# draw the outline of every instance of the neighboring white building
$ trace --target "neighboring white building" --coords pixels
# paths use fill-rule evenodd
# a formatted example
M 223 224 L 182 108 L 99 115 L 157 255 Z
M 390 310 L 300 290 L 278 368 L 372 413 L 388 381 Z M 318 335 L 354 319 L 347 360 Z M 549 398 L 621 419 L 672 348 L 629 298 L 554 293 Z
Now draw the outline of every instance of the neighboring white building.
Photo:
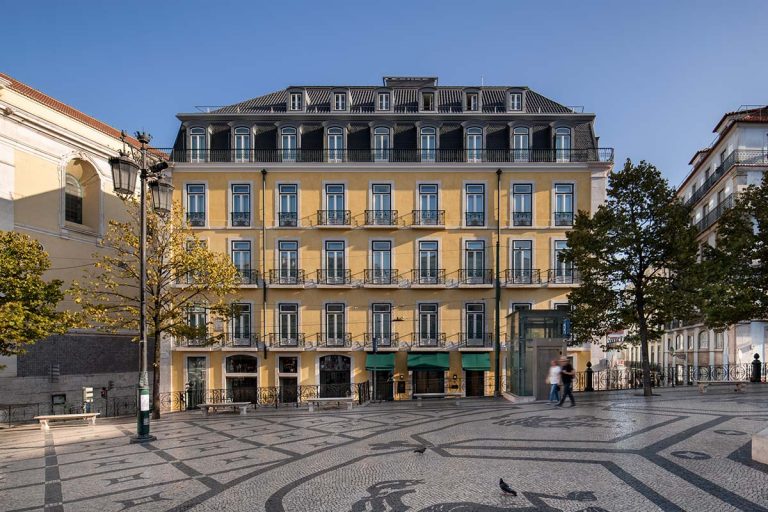
M 699 230 L 698 242 L 714 245 L 718 220 L 724 211 L 731 207 L 737 194 L 749 185 L 760 185 L 763 174 L 768 167 L 768 106 L 760 107 L 750 106 L 725 114 L 715 127 L 716 138 L 711 146 L 697 152 L 689 163 L 693 168 L 678 189 L 678 196 L 693 207 L 693 222 Z M 768 322 L 750 322 L 732 326 L 720 334 L 706 328 L 700 323 L 671 322 L 665 334 L 663 342 L 663 365 L 681 368 L 750 363 L 755 353 L 759 354 L 761 361 L 766 361 L 766 339 L 768 335 Z

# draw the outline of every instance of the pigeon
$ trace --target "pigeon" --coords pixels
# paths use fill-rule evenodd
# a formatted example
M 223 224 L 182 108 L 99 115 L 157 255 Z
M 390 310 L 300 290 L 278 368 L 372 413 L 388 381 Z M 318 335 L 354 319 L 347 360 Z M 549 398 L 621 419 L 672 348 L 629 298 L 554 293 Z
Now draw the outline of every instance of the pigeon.
M 427 448 L 425 447 L 427 446 L 422 446 L 413 450 L 414 453 L 423 454 L 424 454 Z
M 504 480 L 500 478 L 499 482 L 499 486 L 503 493 L 508 495 L 517 496 L 517 492 L 510 487 L 509 486 Z

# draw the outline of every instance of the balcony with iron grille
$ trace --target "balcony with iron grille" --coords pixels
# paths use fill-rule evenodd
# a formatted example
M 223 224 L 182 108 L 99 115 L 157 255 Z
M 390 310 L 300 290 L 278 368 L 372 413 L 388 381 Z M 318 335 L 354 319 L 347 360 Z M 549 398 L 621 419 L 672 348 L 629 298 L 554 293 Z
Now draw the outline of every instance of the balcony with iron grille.
M 399 274 L 397 269 L 387 269 L 376 268 L 372 269 L 366 269 L 364 273 L 364 285 L 381 286 L 391 286 L 399 284 Z
M 445 210 L 412 210 L 412 227 L 421 228 L 432 228 L 439 227 L 441 228 L 445 226 Z
M 271 269 L 269 272 L 269 284 L 275 286 L 303 286 L 305 282 L 305 271 L 301 269 Z
M 298 227 L 298 214 L 295 212 L 278 212 L 278 223 L 279 227 Z
M 365 210 L 365 223 L 366 227 L 371 227 L 390 228 L 398 225 L 398 214 L 397 210 Z
M 720 218 L 728 209 L 732 208 L 734 203 L 733 194 L 730 194 L 722 200 L 716 207 L 705 215 L 696 223 L 696 227 L 699 233 L 704 231 L 716 223 Z
M 445 333 L 420 333 L 416 332 L 411 334 L 406 338 L 411 341 L 406 342 L 410 349 L 445 349 L 447 337 Z
M 351 271 L 348 269 L 331 270 L 321 269 L 316 270 L 316 281 L 318 285 L 341 286 L 347 286 L 351 285 Z
M 489 285 L 493 284 L 494 274 L 493 270 L 489 269 L 460 269 L 458 272 L 458 281 L 460 285 Z
M 238 284 L 242 286 L 257 285 L 259 284 L 259 273 L 257 270 L 236 268 L 237 274 Z
M 186 221 L 188 226 L 193 227 L 201 227 L 205 226 L 205 219 L 206 215 L 205 212 L 186 212 Z
M 305 346 L 305 333 L 293 333 L 289 334 L 279 333 L 269 333 L 264 337 L 269 348 L 272 349 L 302 350 Z
M 691 197 L 684 203 L 688 206 L 691 206 L 703 199 L 707 194 L 733 166 L 768 166 L 768 151 L 762 150 L 733 150 L 722 162 L 709 177 L 705 179 L 704 183 L 692 193 Z
M 351 223 L 351 210 L 317 210 L 317 225 L 320 227 L 348 227 Z
M 513 226 L 518 227 L 527 227 L 532 226 L 532 212 L 513 212 L 512 216 Z
M 316 349 L 338 349 L 351 348 L 352 344 L 352 337 L 351 333 L 339 333 L 335 334 L 323 333 L 316 333 L 315 340 L 313 344 Z
M 485 226 L 485 212 L 465 212 L 465 225 L 469 227 L 480 227 Z
M 554 212 L 553 216 L 554 226 L 566 226 L 568 227 L 573 226 L 574 220 L 574 212 Z
M 537 285 L 541 284 L 541 269 L 505 269 L 505 280 L 504 282 L 506 286 L 514 286 Z
M 260 340 L 258 334 L 254 333 L 225 333 L 222 345 L 225 348 L 232 349 L 251 348 L 258 349 Z
M 548 274 L 547 283 L 550 285 L 573 285 L 581 283 L 581 277 L 579 272 L 572 268 L 566 268 L 552 269 L 548 270 L 547 276 Z
M 381 350 L 385 351 L 390 350 L 397 350 L 399 346 L 399 333 L 393 333 L 384 334 L 380 333 L 369 333 L 371 332 L 365 334 L 364 347 L 366 351 L 376 351 Z
M 231 218 L 231 227 L 246 227 L 250 226 L 250 220 L 251 212 L 233 212 L 230 214 Z
M 444 286 L 446 283 L 446 273 L 445 269 L 412 269 L 411 274 L 411 285 L 437 286 Z
M 459 334 L 459 349 L 493 349 L 493 335 L 489 332 L 471 332 L 469 333 L 465 332 Z
M 179 348 L 189 348 L 211 350 L 220 348 L 221 344 L 221 340 L 213 336 L 205 329 L 199 329 L 193 334 L 189 334 L 185 336 L 180 336 L 175 339 L 175 346 Z

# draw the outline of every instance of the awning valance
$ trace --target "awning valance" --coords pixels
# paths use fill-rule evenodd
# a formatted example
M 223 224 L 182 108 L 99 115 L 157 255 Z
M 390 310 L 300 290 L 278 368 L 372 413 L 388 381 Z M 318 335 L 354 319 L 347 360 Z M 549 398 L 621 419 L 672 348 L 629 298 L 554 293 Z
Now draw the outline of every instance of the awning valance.
M 448 370 L 450 366 L 448 353 L 441 353 L 409 353 L 407 364 L 409 369 L 437 369 Z
M 366 357 L 366 370 L 394 370 L 395 366 L 395 353 L 369 353 Z
M 472 370 L 489 371 L 491 368 L 490 354 L 486 352 L 481 353 L 462 353 L 462 368 L 465 370 Z

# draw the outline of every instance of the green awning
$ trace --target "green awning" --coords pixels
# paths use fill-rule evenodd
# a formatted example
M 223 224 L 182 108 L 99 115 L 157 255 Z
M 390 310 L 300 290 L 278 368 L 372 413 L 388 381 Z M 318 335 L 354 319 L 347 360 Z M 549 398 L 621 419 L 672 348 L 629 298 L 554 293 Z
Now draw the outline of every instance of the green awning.
M 395 353 L 369 353 L 366 357 L 366 370 L 394 370 L 395 366 Z
M 448 353 L 409 353 L 408 356 L 407 365 L 409 369 L 440 369 L 445 370 L 449 369 L 449 357 Z
M 481 353 L 462 353 L 462 366 L 464 370 L 474 370 L 487 371 L 491 370 L 490 354 L 486 352 Z

